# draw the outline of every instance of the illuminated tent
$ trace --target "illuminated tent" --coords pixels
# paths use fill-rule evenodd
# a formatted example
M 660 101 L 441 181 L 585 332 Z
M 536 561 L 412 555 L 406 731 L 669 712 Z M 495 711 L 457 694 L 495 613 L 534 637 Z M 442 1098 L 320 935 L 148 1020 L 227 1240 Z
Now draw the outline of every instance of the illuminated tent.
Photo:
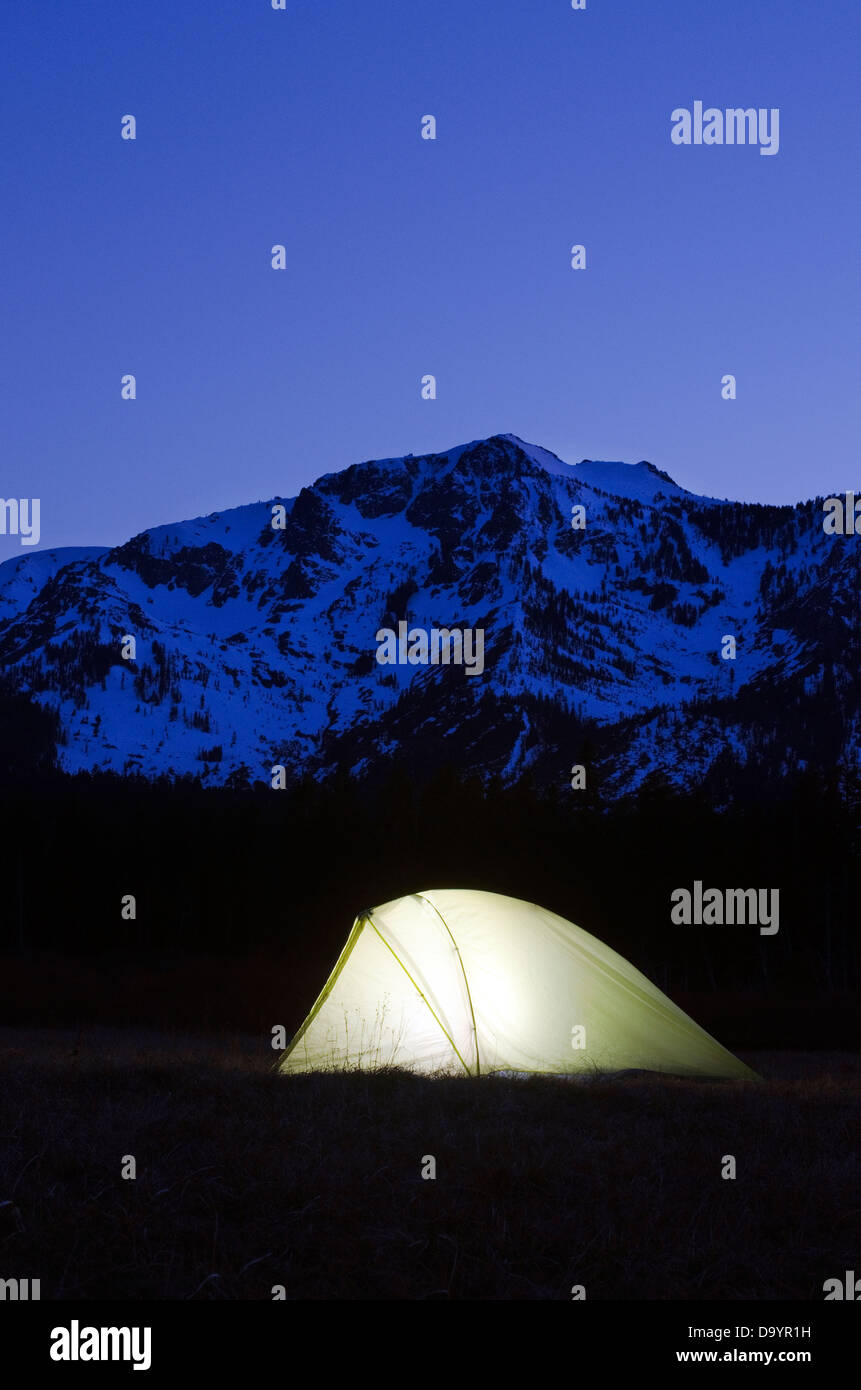
M 496 1071 L 560 1073 L 638 1069 L 720 1077 L 755 1076 L 623 958 L 583 930 L 539 906 L 491 893 L 469 890 L 442 890 L 406 896 L 359 914 L 327 984 L 279 1063 L 283 1072 L 366 1069 L 391 1065 L 422 1072 L 478 1075 Z

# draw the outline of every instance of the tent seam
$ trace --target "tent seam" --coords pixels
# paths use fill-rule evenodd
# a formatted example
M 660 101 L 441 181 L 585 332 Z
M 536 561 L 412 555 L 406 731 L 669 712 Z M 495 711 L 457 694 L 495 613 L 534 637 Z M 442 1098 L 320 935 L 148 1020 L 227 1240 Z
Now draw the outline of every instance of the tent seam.
M 415 894 L 419 899 L 429 905 L 443 924 L 454 946 L 459 962 L 464 980 L 471 1017 L 475 1042 L 476 1066 L 476 1075 L 480 1076 L 481 1072 L 477 1026 L 468 979 L 462 957 L 456 941 L 445 919 L 433 902 L 422 894 Z
M 275 1065 L 279 1066 L 292 1054 L 319 1013 L 338 980 L 361 934 L 365 921 L 370 920 L 367 913 L 356 916 L 349 936 L 322 991 L 316 1000 L 311 1010 L 293 1037 L 279 1060 Z
M 429 1011 L 437 1023 L 465 1070 L 466 1074 L 470 1075 L 469 1067 L 463 1058 L 455 1043 L 422 990 L 396 952 L 377 927 L 372 917 L 369 913 L 366 918 L 384 945 L 391 953 L 419 995 L 425 1003 Z

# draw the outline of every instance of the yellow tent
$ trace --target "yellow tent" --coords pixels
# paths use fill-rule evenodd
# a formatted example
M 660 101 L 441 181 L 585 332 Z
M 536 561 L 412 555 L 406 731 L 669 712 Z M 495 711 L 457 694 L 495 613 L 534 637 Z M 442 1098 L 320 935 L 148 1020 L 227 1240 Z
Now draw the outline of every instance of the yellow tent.
M 755 1078 L 755 1074 L 695 1023 L 626 960 L 578 927 L 539 906 L 496 894 L 470 890 L 440 890 L 406 896 L 359 914 L 329 980 L 280 1062 L 282 1072 L 365 1069 L 393 1064 L 420 1072 L 477 1075 L 498 1071 L 554 1073 L 601 1072 L 633 1068 L 682 1074 Z

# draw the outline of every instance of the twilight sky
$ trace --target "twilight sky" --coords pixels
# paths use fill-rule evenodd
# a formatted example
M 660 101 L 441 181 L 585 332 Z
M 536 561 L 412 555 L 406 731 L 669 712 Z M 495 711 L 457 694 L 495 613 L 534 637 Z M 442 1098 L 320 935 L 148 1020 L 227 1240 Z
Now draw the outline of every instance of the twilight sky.
M 0 320 L 6 350 L 0 380 L 0 496 L 41 498 L 41 545 L 117 543 L 150 526 L 298 490 L 319 475 L 367 458 L 432 451 L 493 433 L 512 432 L 563 456 L 652 461 L 693 491 L 759 501 L 788 501 L 859 485 L 861 140 L 857 105 L 861 18 L 857 0 L 589 0 L 581 13 L 566 0 L 288 0 L 285 14 L 265 0 L 41 0 L 3 0 L 0 105 L 3 195 Z M 780 108 L 780 151 L 768 158 L 755 146 L 674 146 L 670 113 L 700 100 L 708 107 Z M 287 245 L 287 271 L 270 269 L 270 247 Z M 587 270 L 570 269 L 571 244 L 586 244 Z M 22 553 L 18 537 L 0 537 L 0 560 Z M 419 138 L 424 114 L 438 118 L 437 142 Z M 136 374 L 137 400 L 120 399 L 122 374 Z M 437 376 L 437 400 L 420 399 L 423 374 Z M 738 399 L 721 399 L 723 374 L 736 374 Z M 137 140 L 121 140 L 121 117 L 136 116 Z

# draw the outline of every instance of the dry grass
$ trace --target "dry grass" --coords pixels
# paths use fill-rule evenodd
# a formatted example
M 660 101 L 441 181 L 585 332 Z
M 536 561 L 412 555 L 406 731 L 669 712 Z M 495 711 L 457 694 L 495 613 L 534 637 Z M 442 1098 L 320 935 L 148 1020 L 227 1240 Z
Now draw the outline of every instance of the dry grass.
M 4 1029 L 0 1037 L 0 1277 L 41 1278 L 43 1298 L 269 1299 L 276 1283 L 292 1298 L 568 1299 L 572 1284 L 583 1283 L 589 1299 L 821 1299 L 823 1281 L 858 1265 L 861 1248 L 861 1057 L 852 1054 L 746 1053 L 764 1083 L 702 1083 L 639 1075 L 578 1085 L 551 1078 L 424 1079 L 400 1072 L 283 1078 L 271 1072 L 273 1055 L 260 1040 L 197 1038 L 123 1030 Z M 138 1160 L 136 1181 L 121 1180 L 121 1160 L 130 1153 Z M 737 1180 L 721 1180 L 721 1158 L 729 1153 L 737 1159 Z M 437 1180 L 421 1180 L 422 1157 L 436 1157 Z

